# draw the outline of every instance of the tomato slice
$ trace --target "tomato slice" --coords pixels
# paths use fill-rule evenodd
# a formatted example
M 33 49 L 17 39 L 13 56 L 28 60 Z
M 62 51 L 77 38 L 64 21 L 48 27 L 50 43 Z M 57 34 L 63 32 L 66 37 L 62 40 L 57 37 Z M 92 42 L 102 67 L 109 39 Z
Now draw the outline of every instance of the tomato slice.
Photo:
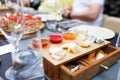
M 29 14 L 25 16 L 26 21 L 27 20 L 29 19 L 33 19 L 33 18 L 32 14 Z
M 35 22 L 32 20 L 26 20 L 25 23 L 26 26 L 31 26 L 35 25 Z
M 8 16 L 8 19 L 11 21 L 15 21 L 16 23 L 17 19 L 17 16 Z
M 63 39 L 63 38 L 61 34 L 51 34 L 50 36 L 49 34 L 49 39 L 51 43 L 61 43 Z
M 7 20 L 6 22 L 4 19 L 1 19 L 0 22 L 0 26 L 3 26 L 1 27 L 6 26 L 4 27 L 8 26 Z

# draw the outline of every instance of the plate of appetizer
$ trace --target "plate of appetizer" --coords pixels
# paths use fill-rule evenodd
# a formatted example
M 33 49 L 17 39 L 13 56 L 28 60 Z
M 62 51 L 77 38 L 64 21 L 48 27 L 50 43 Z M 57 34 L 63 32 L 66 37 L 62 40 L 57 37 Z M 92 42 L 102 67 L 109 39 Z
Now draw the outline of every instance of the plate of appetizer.
M 33 37 L 31 36 L 35 35 L 36 32 L 39 28 L 39 30 L 43 30 L 44 28 L 44 24 L 41 20 L 41 17 L 34 17 L 34 16 L 30 14 L 26 14 L 28 15 L 25 15 L 25 29 L 23 37 L 25 39 L 26 38 Z M 18 15 L 10 15 L 8 16 L 7 16 L 6 20 L 2 19 L 0 19 L 0 26 L 4 28 L 4 30 L 8 32 L 12 32 L 15 28 L 14 26 L 18 20 L 17 18 L 19 18 L 17 17 L 21 15 L 16 16 Z M 0 35 L 1 36 L 3 36 L 1 32 Z M 20 19 L 19 22 L 21 22 Z

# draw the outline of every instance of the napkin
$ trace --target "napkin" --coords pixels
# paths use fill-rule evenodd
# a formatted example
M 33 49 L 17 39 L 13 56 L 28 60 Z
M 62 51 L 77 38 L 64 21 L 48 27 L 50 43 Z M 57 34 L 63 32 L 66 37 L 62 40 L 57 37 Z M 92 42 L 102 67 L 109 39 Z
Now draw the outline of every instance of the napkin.
M 10 52 L 14 52 L 15 50 L 14 46 L 12 44 L 8 44 L 6 45 L 0 46 L 0 55 L 2 55 Z

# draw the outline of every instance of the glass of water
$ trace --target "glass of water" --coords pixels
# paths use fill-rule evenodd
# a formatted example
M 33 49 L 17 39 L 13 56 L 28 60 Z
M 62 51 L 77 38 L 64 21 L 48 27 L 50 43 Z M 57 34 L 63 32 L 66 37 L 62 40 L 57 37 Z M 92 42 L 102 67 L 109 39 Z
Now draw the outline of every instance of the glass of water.
M 116 47 L 119 47 L 120 49 L 120 33 L 119 31 L 116 43 Z
M 14 67 L 9 68 L 6 72 L 5 74 L 7 79 L 12 80 L 27 80 L 34 79 L 39 77 L 40 78 L 44 78 L 44 70 L 42 58 L 41 53 L 37 51 L 31 50 L 20 50 L 22 51 L 18 51 L 18 54 L 17 52 L 15 62 L 13 66 Z

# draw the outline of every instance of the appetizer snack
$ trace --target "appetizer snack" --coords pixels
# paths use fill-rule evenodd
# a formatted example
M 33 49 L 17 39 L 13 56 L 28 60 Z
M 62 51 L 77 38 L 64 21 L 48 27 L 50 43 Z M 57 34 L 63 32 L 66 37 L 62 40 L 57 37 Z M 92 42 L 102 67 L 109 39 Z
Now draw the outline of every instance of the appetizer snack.
M 91 53 L 88 55 L 88 60 L 94 59 L 96 55 L 96 52 L 95 51 Z
M 86 48 L 90 47 L 91 43 L 89 40 L 85 40 L 87 41 L 83 41 L 81 44 L 81 47 Z
M 49 41 L 52 43 L 61 43 L 63 39 L 63 36 L 60 34 L 50 34 L 49 37 Z
M 61 48 L 66 49 L 70 52 L 74 54 L 79 53 L 80 53 L 80 48 L 76 43 L 72 42 L 73 43 L 69 43 L 61 45 Z
M 4 28 L 2 29 L 6 29 L 4 30 L 10 32 L 14 30 L 15 28 L 16 23 L 22 24 L 22 18 L 21 14 L 17 13 L 19 14 L 1 14 L 7 17 L 1 18 L 0 19 L 0 26 Z M 41 17 L 34 17 L 30 14 L 27 14 L 25 17 L 25 29 L 26 29 L 24 33 L 25 34 L 33 33 L 36 32 L 37 29 L 42 29 L 40 28 L 44 25 L 43 24 L 41 20 Z M 19 19 L 18 17 L 19 15 Z
M 29 14 L 25 16 L 25 25 L 26 29 L 25 34 L 36 32 L 36 30 L 40 29 L 42 24 L 43 24 L 41 20 L 41 17 L 34 17 L 30 14 Z
M 59 60 L 65 57 L 65 51 L 61 48 L 54 47 L 50 47 L 49 50 L 50 54 L 53 59 Z
M 85 33 L 79 33 L 78 36 L 79 39 L 80 37 L 80 41 L 84 41 L 88 39 L 88 35 Z
M 102 50 L 98 50 L 96 56 L 96 60 L 98 60 L 104 57 L 105 55 L 105 54 Z
M 98 37 L 95 41 L 95 43 L 100 44 L 104 44 L 105 42 L 106 41 L 102 38 Z
M 74 53 L 72 54 L 80 53 L 80 48 L 77 44 L 73 43 L 70 43 L 68 49 L 68 51 Z

